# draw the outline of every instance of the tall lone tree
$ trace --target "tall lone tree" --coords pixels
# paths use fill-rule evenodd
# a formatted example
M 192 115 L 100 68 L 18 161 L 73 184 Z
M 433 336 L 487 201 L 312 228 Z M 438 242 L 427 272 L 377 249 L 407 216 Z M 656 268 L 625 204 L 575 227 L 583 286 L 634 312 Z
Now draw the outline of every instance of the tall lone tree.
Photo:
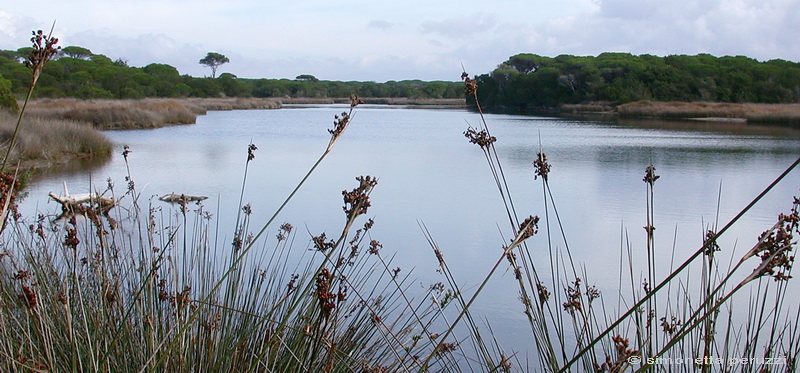
M 60 52 L 68 57 L 79 59 L 87 59 L 93 55 L 93 54 L 89 49 L 77 46 L 69 46 L 62 49 Z
M 229 62 L 229 59 L 225 56 L 219 53 L 213 52 L 209 52 L 206 57 L 198 61 L 200 64 L 205 65 L 211 68 L 212 72 L 211 78 L 215 78 L 217 69 L 221 65 Z

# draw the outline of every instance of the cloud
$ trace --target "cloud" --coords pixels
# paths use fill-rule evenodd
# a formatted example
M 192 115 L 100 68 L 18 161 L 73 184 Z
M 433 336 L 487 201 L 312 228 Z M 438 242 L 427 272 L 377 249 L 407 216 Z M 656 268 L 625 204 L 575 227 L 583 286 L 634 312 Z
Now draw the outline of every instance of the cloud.
M 12 47 L 11 46 L 17 45 L 12 49 L 16 49 L 23 46 L 28 46 L 28 40 L 31 36 L 31 31 L 41 28 L 32 18 L 18 15 L 10 13 L 0 10 L 0 45 Z
M 694 0 L 675 2 L 644 0 L 603 0 L 597 2 L 597 10 L 552 19 L 535 25 L 498 26 L 495 31 L 506 44 L 512 43 L 517 52 L 529 52 L 551 56 L 563 54 L 595 55 L 606 51 L 661 55 L 709 53 L 715 55 L 745 55 L 763 60 L 777 58 L 800 60 L 800 29 L 793 26 L 800 15 L 800 5 L 794 0 Z
M 492 15 L 478 14 L 457 18 L 453 18 L 440 21 L 426 21 L 421 26 L 422 33 L 436 33 L 446 37 L 461 39 L 470 37 L 473 35 L 487 32 L 497 25 L 496 16 Z
M 394 23 L 382 20 L 374 20 L 368 23 L 368 28 L 371 28 L 383 30 L 388 30 L 394 27 L 395 25 Z
M 102 30 L 88 30 L 64 36 L 65 45 L 76 45 L 88 48 L 95 53 L 105 55 L 112 59 L 121 58 L 128 61 L 131 66 L 145 66 L 152 63 L 163 63 L 177 67 L 182 74 L 200 75 L 207 74 L 207 70 L 197 63 L 208 51 L 198 44 L 181 43 L 163 34 L 144 34 L 129 38 L 116 36 L 111 30 L 104 29 Z
M 800 28 L 795 26 L 800 14 L 800 0 L 567 0 L 556 2 L 540 0 L 502 1 L 488 5 L 470 0 L 430 3 L 419 0 L 366 7 L 353 7 L 346 17 L 331 17 L 331 12 L 344 6 L 339 2 L 299 2 L 277 9 L 253 0 L 235 0 L 228 2 L 205 0 L 200 5 L 174 0 L 161 1 L 145 0 L 147 6 L 121 0 L 112 4 L 89 6 L 90 0 L 76 0 L 87 7 L 43 0 L 48 4 L 35 13 L 22 3 L 11 3 L 0 12 L 0 49 L 15 49 L 27 45 L 31 30 L 49 27 L 51 15 L 58 14 L 56 33 L 63 46 L 79 45 L 112 58 L 125 58 L 135 67 L 161 62 L 175 66 L 181 73 L 197 76 L 209 75 L 208 69 L 196 63 L 209 51 L 223 53 L 232 60 L 222 68 L 240 77 L 293 77 L 306 73 L 330 80 L 458 79 L 462 62 L 469 73 L 478 74 L 488 72 L 512 55 L 525 52 L 554 56 L 559 54 L 594 55 L 604 52 L 624 52 L 659 55 L 709 53 L 716 55 L 746 55 L 762 60 L 776 58 L 800 61 Z

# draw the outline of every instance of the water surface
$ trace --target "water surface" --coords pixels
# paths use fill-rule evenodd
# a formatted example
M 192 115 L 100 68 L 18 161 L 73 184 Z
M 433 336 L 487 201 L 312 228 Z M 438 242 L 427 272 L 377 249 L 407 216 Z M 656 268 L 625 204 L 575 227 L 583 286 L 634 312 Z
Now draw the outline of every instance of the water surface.
M 629 244 L 637 257 L 642 258 L 645 242 L 645 168 L 652 163 L 661 177 L 655 184 L 656 253 L 665 263 L 685 257 L 700 246 L 706 229 L 729 220 L 800 155 L 800 136 L 797 131 L 735 124 L 590 120 L 503 115 L 486 115 L 518 214 L 544 216 L 542 180 L 535 180 L 532 163 L 541 148 L 551 164 L 550 185 L 567 240 L 560 239 L 553 222 L 553 247 L 569 246 L 576 260 L 590 273 L 587 282 L 613 294 L 617 282 L 621 247 Z M 360 105 L 349 128 L 328 157 L 279 218 L 271 233 L 284 221 L 299 228 L 296 245 L 307 247 L 310 235 L 338 233 L 343 223 L 341 191 L 356 187 L 355 176 L 370 175 L 379 177 L 369 214 L 377 221 L 371 237 L 382 241 L 385 253 L 397 253 L 395 264 L 419 279 L 419 286 L 442 280 L 436 272 L 437 262 L 418 226 L 424 222 L 438 243 L 455 276 L 468 289 L 474 289 L 498 257 L 510 234 L 509 223 L 482 151 L 462 136 L 467 126 L 480 126 L 478 114 L 458 109 L 421 109 Z M 93 170 L 46 175 L 34 182 L 22 207 L 27 216 L 38 210 L 53 213 L 57 206 L 46 202 L 47 192 L 61 193 L 65 182 L 73 193 L 104 189 L 109 178 L 122 190 L 127 172 L 121 148 L 129 145 L 130 175 L 144 195 L 157 196 L 172 192 L 209 196 L 206 206 L 220 219 L 220 245 L 229 245 L 243 179 L 248 143 L 257 145 L 256 158 L 250 163 L 243 201 L 253 206 L 253 225 L 259 227 L 270 216 L 327 146 L 334 115 L 348 109 L 344 106 L 296 106 L 279 110 L 222 111 L 199 117 L 196 124 L 155 129 L 106 132 L 116 145 L 112 161 Z M 512 273 L 504 271 L 491 281 L 475 309 L 488 317 L 500 338 L 520 350 L 531 347 Z M 778 214 L 789 210 L 793 196 L 800 194 L 800 172 L 795 171 L 759 203 L 719 244 L 728 252 L 748 250 L 760 232 L 773 224 Z M 543 232 L 529 241 L 531 251 L 545 259 L 548 243 Z

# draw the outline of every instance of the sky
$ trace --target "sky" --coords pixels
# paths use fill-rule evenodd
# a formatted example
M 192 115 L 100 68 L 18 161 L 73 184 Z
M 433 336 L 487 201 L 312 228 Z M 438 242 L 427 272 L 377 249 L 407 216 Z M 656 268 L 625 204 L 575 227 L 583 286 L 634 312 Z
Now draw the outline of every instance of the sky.
M 243 78 L 292 78 L 309 73 L 322 80 L 356 81 L 423 80 L 459 80 L 462 69 L 473 75 L 487 73 L 518 52 L 554 57 L 563 54 L 595 56 L 604 52 L 663 55 L 682 54 L 743 55 L 763 61 L 776 58 L 800 62 L 800 0 L 437 0 L 356 1 L 352 0 L 299 0 L 289 1 L 255 0 L 41 0 L 34 2 L 3 0 L 0 9 L 0 48 L 13 50 L 30 45 L 31 30 L 49 30 L 55 21 L 54 35 L 62 46 L 80 46 L 115 60 L 122 58 L 130 65 L 142 67 L 154 62 L 175 66 L 183 75 L 210 76 L 211 70 L 197 62 L 209 52 L 222 53 L 230 59 L 217 73 L 228 72 Z

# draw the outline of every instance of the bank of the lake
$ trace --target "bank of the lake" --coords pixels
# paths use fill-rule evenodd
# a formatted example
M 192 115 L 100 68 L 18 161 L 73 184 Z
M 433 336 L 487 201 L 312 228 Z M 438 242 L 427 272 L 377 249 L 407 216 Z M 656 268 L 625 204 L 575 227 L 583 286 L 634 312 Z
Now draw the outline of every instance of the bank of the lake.
M 25 171 L 63 166 L 76 160 L 100 163 L 111 155 L 112 143 L 101 131 L 120 129 L 149 129 L 175 125 L 195 123 L 198 115 L 204 115 L 209 111 L 258 109 L 279 109 L 282 103 L 274 99 L 240 98 L 225 98 L 203 99 L 196 98 L 174 99 L 110 100 L 83 100 L 70 98 L 34 100 L 27 106 L 19 131 L 15 147 L 9 158 L 8 164 L 16 166 Z M 5 154 L 9 141 L 14 133 L 18 116 L 7 112 L 0 112 L 0 136 L 3 140 L 0 150 Z
M 559 108 L 559 113 L 572 114 L 579 114 L 584 113 L 614 115 L 624 118 L 654 118 L 743 122 L 800 126 L 800 104 L 769 104 L 747 103 L 699 102 L 660 102 L 644 100 L 618 105 L 606 102 L 596 102 L 592 103 L 563 105 Z
M 25 136 L 10 159 L 13 164 L 19 162 L 22 169 L 37 169 L 63 165 L 73 160 L 102 160 L 110 154 L 111 144 L 100 131 L 109 130 L 150 129 L 173 125 L 191 124 L 196 123 L 198 115 L 204 115 L 209 111 L 279 109 L 284 105 L 329 104 L 348 103 L 350 98 L 330 98 L 324 97 L 286 98 L 155 98 L 136 100 L 85 100 L 70 98 L 34 100 L 28 107 L 20 136 Z M 729 122 L 763 123 L 796 126 L 800 123 L 800 104 L 774 104 L 690 102 L 663 102 L 640 101 L 621 105 L 600 102 L 577 105 L 562 105 L 558 113 L 562 115 L 583 114 L 601 114 L 624 118 L 661 118 L 673 120 L 694 119 Z M 468 106 L 464 99 L 422 99 L 382 97 L 363 98 L 366 104 L 461 108 Z M 16 118 L 10 115 L 2 115 L 0 119 L 4 138 L 10 138 Z
M 35 100 L 28 105 L 20 131 L 20 139 L 10 159 L 10 164 L 18 164 L 23 171 L 61 166 L 75 160 L 101 162 L 110 155 L 112 144 L 100 131 L 108 130 L 152 129 L 173 125 L 194 124 L 198 115 L 204 115 L 209 111 L 281 109 L 284 104 L 323 104 L 348 103 L 350 98 L 285 98 L 152 98 L 136 100 L 99 99 L 87 100 L 72 98 L 46 99 Z M 453 107 L 466 107 L 465 99 L 416 99 L 401 97 L 372 97 L 362 99 L 369 104 Z M 17 117 L 3 112 L 0 116 L 0 136 L 7 140 L 13 135 Z M 0 145 L 0 151 L 5 152 L 5 147 Z
M 6 163 L 8 168 L 18 168 L 23 171 L 63 165 L 76 160 L 88 160 L 101 161 L 109 158 L 114 144 L 101 132 L 83 122 L 51 118 L 25 117 L 18 131 L 15 147 Z M 5 155 L 10 140 L 15 131 L 17 116 L 0 110 L 0 152 Z

